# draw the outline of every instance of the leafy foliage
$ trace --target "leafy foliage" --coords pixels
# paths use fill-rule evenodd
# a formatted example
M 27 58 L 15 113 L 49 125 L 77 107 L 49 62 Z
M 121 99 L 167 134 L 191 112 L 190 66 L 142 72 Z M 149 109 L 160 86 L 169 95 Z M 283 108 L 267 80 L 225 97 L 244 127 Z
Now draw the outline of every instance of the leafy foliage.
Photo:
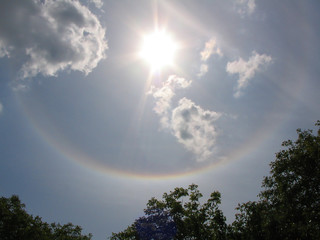
M 25 206 L 15 194 L 9 198 L 1 197 L 0 200 L 0 239 L 3 240 L 69 240 L 91 240 L 91 234 L 87 235 L 81 235 L 82 228 L 78 226 L 75 226 L 70 223 L 63 225 L 53 223 L 51 224 L 42 221 L 42 220 L 39 216 L 34 217 L 28 214 L 25 210 Z
M 144 210 L 146 216 L 140 218 L 131 226 L 122 232 L 115 234 L 114 232 L 111 238 L 112 240 L 131 239 L 139 239 L 143 240 L 148 239 L 156 239 L 154 240 L 166 239 L 226 239 L 227 226 L 225 222 L 225 218 L 222 212 L 219 208 L 219 204 L 221 203 L 221 196 L 219 192 L 213 192 L 207 202 L 203 204 L 200 203 L 200 199 L 202 195 L 199 191 L 197 185 L 193 184 L 186 189 L 182 188 L 175 188 L 173 192 L 163 194 L 163 199 L 159 200 L 152 198 L 147 204 L 147 209 Z
M 270 240 L 285 239 L 295 239 L 299 240 L 320 239 L 320 128 L 314 136 L 311 130 L 302 131 L 297 129 L 298 139 L 294 142 L 290 140 L 283 142 L 282 146 L 286 148 L 276 154 L 276 159 L 270 165 L 271 169 L 270 176 L 264 177 L 262 184 L 263 190 L 259 193 L 259 201 L 251 201 L 238 205 L 234 223 L 227 226 L 225 217 L 218 207 L 221 202 L 221 196 L 219 192 L 213 192 L 205 204 L 200 204 L 200 199 L 202 195 L 195 184 L 190 185 L 188 189 L 178 188 L 168 194 L 164 194 L 162 200 L 152 199 L 148 202 L 144 217 L 140 218 L 132 225 L 122 232 L 112 235 L 111 240 L 140 239 L 223 239 L 245 240 L 266 239 Z M 320 127 L 320 120 L 315 124 Z
M 259 193 L 259 201 L 251 201 L 238 205 L 235 220 L 232 224 L 227 225 L 223 213 L 219 208 L 221 201 L 221 194 L 216 191 L 212 193 L 207 201 L 203 203 L 199 202 L 202 197 L 197 185 L 193 184 L 186 188 L 176 188 L 169 193 L 164 193 L 161 200 L 153 198 L 148 201 L 147 207 L 144 211 L 145 215 L 139 218 L 130 226 L 122 232 L 112 234 L 110 240 L 190 240 L 201 239 L 223 240 L 227 239 L 234 240 L 260 240 L 294 239 L 299 240 L 320 239 L 320 127 L 315 135 L 309 130 L 304 131 L 297 129 L 298 137 L 296 141 L 287 140 L 281 145 L 285 148 L 277 153 L 275 161 L 270 163 L 270 176 L 264 177 L 262 184 L 263 190 Z M 69 223 L 64 225 L 54 223 L 50 224 L 43 222 L 40 217 L 29 215 L 25 210 L 25 205 L 19 201 L 19 197 L 14 195 L 10 198 L 0 197 L 0 240 L 90 240 L 93 235 L 82 235 L 82 228 Z M 320 120 L 315 125 L 320 126 Z
M 318 130 L 317 135 L 313 135 L 311 130 L 303 131 L 297 129 L 298 139 L 294 142 L 290 140 L 283 142 L 284 149 L 276 154 L 276 160 L 271 163 L 271 175 L 264 178 L 262 186 L 264 188 L 259 195 L 261 201 L 255 202 L 251 202 L 239 205 L 238 210 L 241 212 L 236 216 L 236 220 L 233 224 L 234 238 L 237 239 L 320 239 L 320 129 Z M 320 126 L 319 120 L 315 126 Z
M 135 222 L 135 228 L 140 239 L 146 240 L 151 239 L 157 239 L 162 240 L 171 239 L 175 236 L 177 231 L 175 223 L 169 212 L 162 209 L 148 209 L 144 212 L 146 212 L 147 216 L 141 217 Z

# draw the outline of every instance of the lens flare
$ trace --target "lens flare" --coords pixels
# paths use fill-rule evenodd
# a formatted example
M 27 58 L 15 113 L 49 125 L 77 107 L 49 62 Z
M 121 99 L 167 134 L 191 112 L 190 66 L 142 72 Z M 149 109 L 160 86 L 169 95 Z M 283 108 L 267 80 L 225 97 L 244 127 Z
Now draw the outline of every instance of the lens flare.
M 152 70 L 161 70 L 163 67 L 174 64 L 174 57 L 176 52 L 178 48 L 178 44 L 173 40 L 171 36 L 164 31 L 155 31 L 155 32 L 144 37 L 142 48 L 140 52 L 140 56 L 150 65 Z

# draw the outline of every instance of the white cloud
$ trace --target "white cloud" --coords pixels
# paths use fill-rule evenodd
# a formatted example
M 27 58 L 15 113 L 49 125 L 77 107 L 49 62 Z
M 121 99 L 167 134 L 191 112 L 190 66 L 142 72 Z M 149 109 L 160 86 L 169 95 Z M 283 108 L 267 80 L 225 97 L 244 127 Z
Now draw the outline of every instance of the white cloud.
M 3 44 L 3 40 L 2 42 L 0 38 L 0 58 L 7 56 L 9 56 L 9 52 L 8 52 L 6 47 L 4 43 Z
M 223 55 L 220 48 L 217 47 L 216 39 L 215 38 L 211 38 L 208 42 L 205 43 L 205 47 L 203 51 L 200 53 L 201 57 L 201 60 L 205 62 L 209 59 L 212 54 L 216 54 L 220 56 L 222 56 Z
M 3 106 L 1 102 L 0 103 L 0 114 L 1 114 L 3 110 Z
M 150 92 L 156 100 L 156 105 L 154 109 L 157 114 L 161 117 L 160 122 L 162 127 L 164 128 L 168 128 L 170 124 L 169 123 L 169 113 L 171 109 L 171 101 L 173 97 L 175 94 L 176 89 L 187 88 L 191 83 L 191 81 L 187 81 L 186 79 L 173 75 L 169 76 L 169 77 L 166 82 L 164 82 L 162 87 L 158 88 L 152 87 Z
M 172 115 L 171 126 L 173 134 L 182 145 L 187 149 L 197 155 L 197 161 L 203 161 L 208 159 L 212 155 L 214 146 L 216 141 L 217 133 L 214 125 L 214 121 L 218 119 L 222 114 L 212 111 L 204 110 L 199 106 L 190 100 L 186 98 L 182 98 L 179 102 L 178 106 L 172 111 Z
M 102 8 L 103 4 L 102 0 L 90 0 L 90 2 L 94 3 L 97 8 Z
M 241 16 L 248 15 L 252 14 L 254 11 L 256 7 L 255 0 L 236 0 L 236 7 L 238 12 Z
M 1 18 L 0 25 L 0 57 L 6 56 L 13 59 L 21 64 L 21 68 L 20 72 L 21 78 L 35 77 L 38 73 L 47 76 L 55 76 L 59 71 L 67 69 L 82 71 L 86 74 L 90 73 L 97 65 L 100 60 L 106 57 L 105 52 L 107 48 L 107 43 L 105 39 L 105 30 L 101 25 L 97 17 L 91 13 L 89 9 L 79 3 L 78 1 L 68 0 L 44 1 L 40 0 L 2 0 L 0 11 Z
M 208 66 L 206 63 L 210 57 L 214 54 L 216 54 L 220 56 L 223 56 L 223 54 L 221 50 L 217 45 L 216 39 L 215 38 L 211 38 L 207 43 L 206 41 L 203 51 L 200 52 L 201 59 L 202 63 L 200 67 L 200 71 L 198 74 L 199 78 L 200 77 L 204 75 L 208 72 Z
M 203 161 L 211 157 L 217 134 L 216 130 L 213 124 L 222 114 L 211 111 L 204 110 L 187 98 L 183 98 L 178 102 L 178 106 L 174 108 L 172 106 L 172 99 L 174 96 L 177 89 L 182 89 L 190 86 L 191 82 L 186 80 L 183 78 L 171 75 L 161 88 L 157 88 L 153 87 L 150 92 L 156 101 L 154 110 L 160 117 L 160 124 L 163 129 L 169 129 L 179 142 L 188 150 L 196 155 L 198 161 Z
M 234 96 L 237 97 L 241 96 L 242 92 L 243 89 L 247 87 L 249 80 L 253 78 L 258 71 L 261 70 L 262 66 L 263 66 L 271 62 L 272 60 L 271 56 L 269 56 L 265 54 L 259 55 L 258 53 L 254 52 L 253 52 L 251 57 L 250 57 L 248 61 L 244 61 L 241 57 L 238 61 L 228 62 L 227 64 L 226 71 L 231 74 L 238 74 L 239 78 L 237 82 L 236 92 L 235 92 Z
M 206 64 L 201 64 L 200 68 L 200 72 L 198 74 L 199 77 L 201 77 L 205 75 L 208 71 L 208 65 Z

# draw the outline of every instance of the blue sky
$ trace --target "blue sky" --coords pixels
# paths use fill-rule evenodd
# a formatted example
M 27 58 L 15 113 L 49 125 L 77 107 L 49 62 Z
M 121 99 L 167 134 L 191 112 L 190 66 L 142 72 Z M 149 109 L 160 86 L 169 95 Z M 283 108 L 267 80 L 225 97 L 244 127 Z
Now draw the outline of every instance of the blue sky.
M 19 195 L 30 213 L 42 216 L 45 221 L 79 224 L 96 239 L 102 239 L 125 228 L 141 215 L 148 199 L 158 197 L 174 188 L 196 183 L 206 198 L 214 189 L 222 192 L 222 208 L 229 222 L 233 220 L 234 210 L 238 203 L 256 199 L 263 176 L 268 174 L 270 161 L 274 160 L 274 153 L 280 150 L 282 141 L 295 138 L 295 130 L 313 128 L 315 122 L 320 118 L 319 97 L 320 53 L 320 4 L 316 1 L 258 1 L 252 0 L 204 1 L 125 1 L 18 0 L 1 2 L 0 39 L 0 147 L 1 156 L 0 191 L 1 196 Z M 150 63 L 139 56 L 145 36 L 157 30 L 164 31 L 178 46 L 171 64 L 152 71 Z

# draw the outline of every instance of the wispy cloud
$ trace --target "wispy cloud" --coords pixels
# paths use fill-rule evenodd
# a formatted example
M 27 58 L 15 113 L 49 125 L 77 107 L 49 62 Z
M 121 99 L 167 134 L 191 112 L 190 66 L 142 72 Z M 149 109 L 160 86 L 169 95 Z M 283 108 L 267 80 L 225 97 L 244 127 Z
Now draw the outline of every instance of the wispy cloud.
M 102 0 L 90 0 L 90 2 L 94 3 L 97 8 L 102 8 L 103 4 Z
M 6 56 L 13 59 L 21 64 L 20 74 L 22 78 L 26 78 L 33 77 L 39 74 L 46 76 L 55 76 L 59 71 L 67 69 L 82 71 L 86 74 L 90 73 L 97 65 L 100 60 L 106 57 L 105 52 L 107 48 L 107 43 L 105 39 L 105 30 L 101 25 L 97 17 L 86 7 L 82 5 L 77 1 L 67 0 L 48 1 L 30 0 L 19 1 L 3 0 L 1 3 L 0 13 L 1 17 L 0 26 L 0 57 Z
M 215 38 L 211 38 L 208 42 L 205 43 L 205 47 L 203 51 L 200 53 L 201 57 L 201 60 L 205 62 L 206 61 L 209 59 L 212 54 L 216 54 L 220 56 L 222 56 L 223 55 L 220 48 L 217 45 L 216 40 Z
M 156 101 L 154 111 L 159 115 L 161 127 L 164 129 L 169 129 L 179 142 L 188 150 L 194 153 L 197 157 L 198 162 L 206 160 L 211 156 L 217 134 L 216 130 L 214 126 L 214 121 L 218 119 L 221 114 L 203 109 L 187 98 L 183 98 L 179 101 L 177 106 L 173 107 L 172 100 L 177 89 L 181 89 L 189 87 L 191 83 L 183 78 L 172 75 L 168 79 L 163 85 L 162 87 L 158 88 L 153 87 L 150 92 Z
M 205 75 L 208 71 L 209 67 L 208 68 L 208 64 L 202 63 L 200 66 L 200 70 L 198 74 L 199 77 L 201 77 Z
M 162 127 L 165 128 L 169 128 L 170 124 L 169 122 L 171 106 L 171 102 L 177 88 L 178 89 L 187 88 L 191 83 L 192 82 L 180 77 L 178 77 L 175 75 L 170 75 L 166 82 L 164 82 L 162 87 L 160 88 L 156 88 L 153 86 L 148 94 L 152 94 L 153 96 L 156 100 L 156 105 L 154 109 L 154 110 L 160 117 L 160 122 Z
M 242 16 L 249 15 L 253 13 L 256 7 L 255 0 L 236 0 L 236 6 L 238 13 Z
M 206 63 L 210 57 L 214 54 L 216 54 L 220 56 L 223 56 L 223 54 L 221 50 L 217 45 L 216 39 L 215 38 L 211 38 L 208 42 L 205 43 L 205 47 L 204 48 L 200 53 L 202 63 L 200 67 L 200 71 L 198 75 L 200 77 L 204 75 L 208 72 L 208 66 Z
M 208 159 L 212 155 L 214 146 L 216 141 L 217 133 L 216 129 L 214 125 L 214 121 L 218 119 L 222 114 L 212 111 L 205 110 L 200 107 L 190 100 L 186 98 L 182 98 L 179 102 L 178 106 L 172 111 L 171 127 L 173 131 L 173 134 L 182 145 L 187 149 L 197 155 L 197 161 L 203 161 Z
M 251 57 L 250 57 L 248 61 L 244 61 L 241 57 L 238 61 L 228 62 L 226 67 L 226 71 L 231 74 L 238 74 L 239 76 L 237 83 L 236 92 L 235 90 L 234 96 L 237 97 L 241 96 L 242 92 L 242 90 L 246 88 L 249 82 L 261 68 L 272 61 L 272 57 L 265 54 L 261 54 L 261 55 L 255 52 L 253 52 Z

